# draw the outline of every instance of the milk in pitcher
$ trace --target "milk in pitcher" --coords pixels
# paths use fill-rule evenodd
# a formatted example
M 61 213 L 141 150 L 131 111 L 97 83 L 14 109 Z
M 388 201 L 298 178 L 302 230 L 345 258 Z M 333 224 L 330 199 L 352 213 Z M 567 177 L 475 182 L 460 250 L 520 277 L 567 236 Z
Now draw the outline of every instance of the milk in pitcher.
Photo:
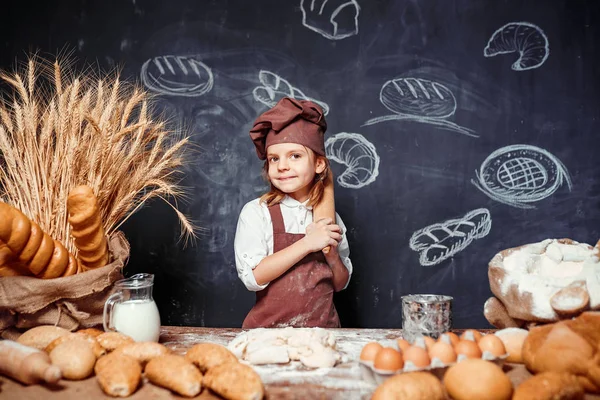
M 113 325 L 116 330 L 133 338 L 136 342 L 149 341 L 158 342 L 160 331 L 160 318 L 158 308 L 153 300 L 130 300 L 126 301 L 115 303 L 112 318 Z

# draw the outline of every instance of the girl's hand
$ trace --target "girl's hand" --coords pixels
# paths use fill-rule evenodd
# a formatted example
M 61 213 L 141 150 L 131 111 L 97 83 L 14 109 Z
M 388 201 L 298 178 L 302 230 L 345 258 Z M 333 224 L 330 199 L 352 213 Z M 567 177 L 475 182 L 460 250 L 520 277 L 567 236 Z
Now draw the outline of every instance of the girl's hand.
M 337 224 L 333 224 L 331 218 L 324 218 L 307 226 L 306 231 L 306 235 L 303 239 L 311 252 L 319 251 L 328 246 L 332 247 L 331 251 L 333 251 L 341 240 L 342 238 L 341 229 Z

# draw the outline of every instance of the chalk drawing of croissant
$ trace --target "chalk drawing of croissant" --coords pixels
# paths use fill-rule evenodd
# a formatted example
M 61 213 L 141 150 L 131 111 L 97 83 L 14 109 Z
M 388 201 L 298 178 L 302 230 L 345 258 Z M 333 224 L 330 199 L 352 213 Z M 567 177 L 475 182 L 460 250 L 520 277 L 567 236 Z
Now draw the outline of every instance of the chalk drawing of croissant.
M 484 50 L 484 57 L 492 57 L 497 55 L 518 52 L 520 56 L 512 65 L 512 69 L 516 71 L 522 71 L 537 68 L 543 64 L 548 57 L 550 52 L 548 39 L 542 29 L 535 25 L 527 22 L 513 22 L 505 25 L 495 31 Z
M 444 129 L 454 131 L 472 137 L 479 137 L 470 129 L 458 125 L 446 119 L 454 115 L 457 107 L 456 99 L 451 91 L 440 83 L 420 78 L 396 78 L 385 83 L 380 92 L 380 102 L 394 114 L 374 118 L 365 122 L 363 126 L 371 125 L 382 122 L 396 120 L 414 121 L 434 125 Z
M 471 211 L 461 218 L 453 219 L 440 223 L 430 225 L 413 233 L 410 240 L 409 245 L 411 249 L 420 253 L 419 263 L 423 266 L 429 266 L 437 264 L 451 257 L 466 248 L 473 240 L 485 237 L 490 231 L 492 222 L 489 210 L 482 208 Z
M 152 58 L 148 60 L 142 65 L 140 75 L 142 83 L 150 90 L 166 95 L 176 96 L 193 97 L 201 96 L 207 93 L 212 89 L 214 82 L 214 78 L 211 69 L 197 57 L 191 56 L 164 55 Z
M 259 80 L 263 86 L 258 86 L 253 89 L 253 93 L 254 99 L 269 107 L 269 108 L 275 106 L 280 99 L 284 97 L 289 97 L 301 100 L 309 100 L 321 106 L 325 115 L 329 114 L 329 106 L 325 103 L 306 96 L 301 90 L 291 85 L 287 80 L 272 72 L 264 70 L 259 71 Z
M 346 168 L 342 174 L 337 177 L 338 184 L 343 187 L 357 189 L 361 188 L 375 181 L 379 173 L 379 167 L 380 159 L 373 144 L 368 141 L 361 135 L 357 133 L 350 133 L 342 132 L 326 139 L 325 146 L 326 156 L 331 160 L 346 166 Z

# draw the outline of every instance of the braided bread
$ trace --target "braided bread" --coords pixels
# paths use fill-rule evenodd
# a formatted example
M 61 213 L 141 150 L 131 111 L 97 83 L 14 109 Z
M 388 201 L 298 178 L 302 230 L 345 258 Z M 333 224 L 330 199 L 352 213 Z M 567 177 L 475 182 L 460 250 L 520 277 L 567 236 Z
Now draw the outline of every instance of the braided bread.
M 104 230 L 96 197 L 90 187 L 85 185 L 81 185 L 71 190 L 67 200 L 68 220 L 72 227 L 71 234 L 75 239 L 75 245 L 78 250 L 78 257 L 84 269 L 91 269 L 104 266 L 108 263 L 109 258 L 108 245 Z
M 77 273 L 77 264 L 75 259 L 60 242 L 51 237 L 19 210 L 5 203 L 0 202 L 0 245 L 2 256 L 0 256 L 0 276 L 29 275 L 34 275 L 40 278 L 48 279 L 71 275 Z

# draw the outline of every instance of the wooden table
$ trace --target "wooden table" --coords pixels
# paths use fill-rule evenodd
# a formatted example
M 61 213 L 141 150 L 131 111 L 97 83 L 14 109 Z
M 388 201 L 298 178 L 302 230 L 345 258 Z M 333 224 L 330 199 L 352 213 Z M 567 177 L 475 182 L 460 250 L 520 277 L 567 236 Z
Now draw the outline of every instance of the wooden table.
M 376 387 L 363 379 L 357 361 L 362 346 L 371 341 L 390 342 L 402 336 L 401 330 L 383 329 L 331 329 L 336 333 L 338 348 L 349 360 L 333 368 L 312 370 L 304 369 L 296 364 L 288 366 L 255 366 L 266 387 L 267 399 L 369 399 Z M 61 381 L 59 385 L 52 387 L 38 385 L 26 386 L 5 377 L 0 377 L 0 399 L 36 400 L 111 399 L 100 390 L 95 377 L 75 382 Z M 180 327 L 162 327 L 160 341 L 178 354 L 183 354 L 196 343 L 205 341 L 227 345 L 242 329 Z M 162 388 L 145 382 L 129 399 L 156 399 L 181 398 Z M 530 376 L 523 365 L 505 365 L 506 372 L 515 386 Z M 205 389 L 196 399 L 221 399 Z M 600 399 L 600 396 L 587 395 L 585 399 Z

